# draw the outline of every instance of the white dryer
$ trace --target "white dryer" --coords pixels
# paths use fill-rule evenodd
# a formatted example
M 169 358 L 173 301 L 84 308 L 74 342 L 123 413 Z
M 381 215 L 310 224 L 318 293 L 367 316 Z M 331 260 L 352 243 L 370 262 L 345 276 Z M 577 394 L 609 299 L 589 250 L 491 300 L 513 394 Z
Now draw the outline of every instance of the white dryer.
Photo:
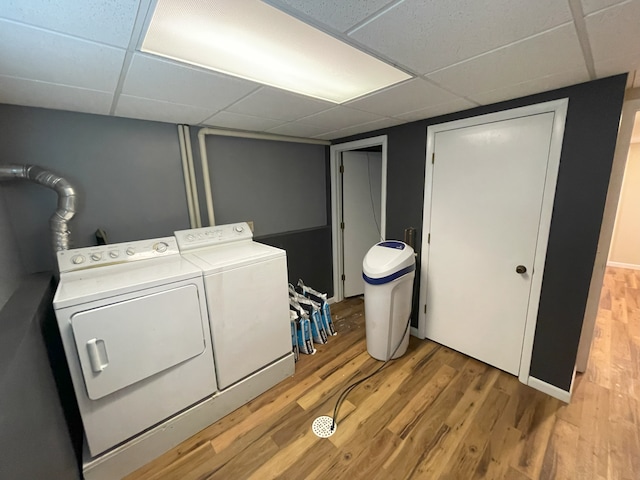
M 290 362 L 292 372 L 294 361 L 292 352 L 288 298 L 288 277 L 285 251 L 253 241 L 252 231 L 246 223 L 234 224 L 179 231 L 175 235 L 182 255 L 203 271 L 218 385 L 221 390 L 279 360 Z
M 216 392 L 216 381 L 201 271 L 181 257 L 174 236 L 158 239 L 76 249 L 58 252 L 60 280 L 54 299 L 54 306 L 90 453 L 94 457 Z

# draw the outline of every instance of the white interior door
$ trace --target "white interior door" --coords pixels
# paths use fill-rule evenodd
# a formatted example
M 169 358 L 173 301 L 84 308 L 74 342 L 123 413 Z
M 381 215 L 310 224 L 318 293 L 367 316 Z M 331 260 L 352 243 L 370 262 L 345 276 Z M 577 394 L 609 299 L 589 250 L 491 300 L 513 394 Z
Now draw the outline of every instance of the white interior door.
M 342 153 L 342 160 L 343 172 L 342 176 L 343 238 L 343 258 L 344 292 L 345 297 L 364 294 L 364 282 L 362 278 L 362 262 L 369 249 L 381 240 L 381 193 L 382 159 L 381 153 L 372 152 L 348 151 Z
M 435 136 L 431 200 L 430 225 L 425 225 L 425 231 L 430 233 L 426 289 L 426 337 L 513 374 L 519 371 L 531 285 L 554 117 L 553 111 L 507 120 L 438 132 Z

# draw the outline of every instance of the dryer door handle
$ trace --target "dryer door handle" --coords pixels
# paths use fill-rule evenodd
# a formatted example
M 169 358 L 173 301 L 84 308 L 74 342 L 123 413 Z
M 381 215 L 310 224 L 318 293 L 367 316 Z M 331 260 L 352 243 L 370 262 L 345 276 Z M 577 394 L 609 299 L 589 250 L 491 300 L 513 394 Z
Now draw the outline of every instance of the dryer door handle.
M 108 365 L 108 359 L 107 355 L 106 346 L 104 340 L 94 338 L 87 341 L 86 345 L 92 369 L 94 373 L 99 373 L 103 371 Z

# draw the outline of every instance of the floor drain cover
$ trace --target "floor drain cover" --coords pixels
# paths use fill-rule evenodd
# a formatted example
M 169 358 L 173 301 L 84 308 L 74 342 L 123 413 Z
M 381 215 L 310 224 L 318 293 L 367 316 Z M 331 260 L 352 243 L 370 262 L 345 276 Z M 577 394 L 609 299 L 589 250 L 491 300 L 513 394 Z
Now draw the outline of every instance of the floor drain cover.
M 312 428 L 313 433 L 317 436 L 321 438 L 327 438 L 331 436 L 337 429 L 337 424 L 332 431 L 333 421 L 332 417 L 326 416 L 320 416 L 313 421 Z

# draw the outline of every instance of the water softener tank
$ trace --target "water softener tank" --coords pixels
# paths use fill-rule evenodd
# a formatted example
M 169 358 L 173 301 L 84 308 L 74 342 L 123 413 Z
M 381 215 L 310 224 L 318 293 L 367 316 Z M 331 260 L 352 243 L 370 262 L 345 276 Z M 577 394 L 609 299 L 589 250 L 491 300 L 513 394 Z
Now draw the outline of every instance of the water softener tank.
M 399 241 L 384 241 L 373 246 L 364 257 L 363 264 L 365 315 L 367 351 L 373 358 L 384 361 L 401 356 L 406 352 L 410 334 L 407 326 L 411 312 L 413 284 L 415 273 L 415 261 L 414 250 L 408 245 Z

